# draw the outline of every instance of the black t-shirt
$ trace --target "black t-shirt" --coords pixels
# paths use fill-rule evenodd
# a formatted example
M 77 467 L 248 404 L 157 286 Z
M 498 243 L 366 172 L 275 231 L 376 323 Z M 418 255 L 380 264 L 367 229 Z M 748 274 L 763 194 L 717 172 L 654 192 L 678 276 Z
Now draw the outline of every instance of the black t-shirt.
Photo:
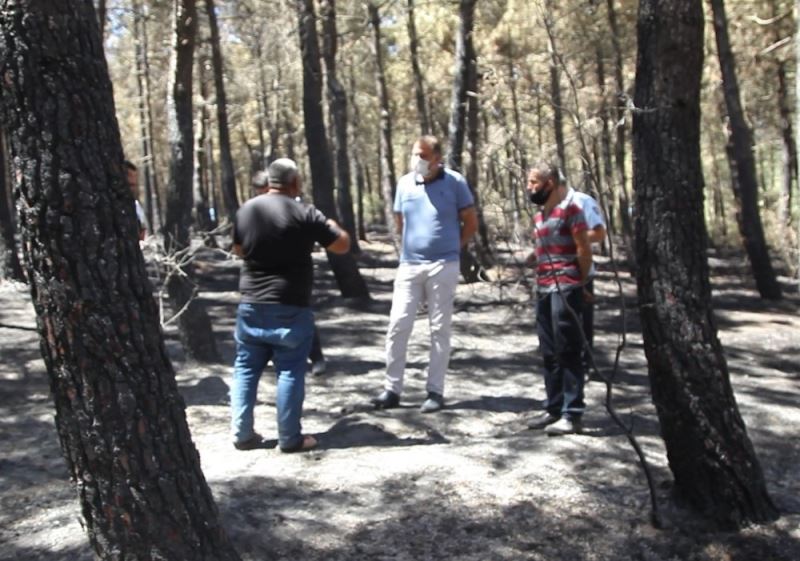
M 304 204 L 282 194 L 263 194 L 249 200 L 238 210 L 234 227 L 234 243 L 241 245 L 244 262 L 241 269 L 239 286 L 243 303 L 273 303 L 305 307 L 309 306 L 313 276 L 311 253 L 315 241 L 326 247 L 338 239 L 338 232 L 326 223 L 326 217 L 313 206 Z

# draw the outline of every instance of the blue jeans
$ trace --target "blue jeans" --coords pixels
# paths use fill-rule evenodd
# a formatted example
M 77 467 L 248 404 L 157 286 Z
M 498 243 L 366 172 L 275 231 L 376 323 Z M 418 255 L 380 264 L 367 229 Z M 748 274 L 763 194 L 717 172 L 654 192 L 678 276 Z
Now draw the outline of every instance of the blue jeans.
M 276 369 L 277 381 L 277 393 L 276 402 L 278 421 L 278 439 L 280 448 L 289 448 L 297 445 L 302 441 L 301 422 L 305 383 L 306 363 L 311 345 L 314 327 L 313 313 L 310 308 L 274 304 L 242 303 L 238 306 L 235 337 L 237 344 L 237 353 L 234 366 L 233 380 L 230 392 L 232 421 L 231 426 L 235 441 L 242 442 L 254 437 L 254 414 L 258 385 L 262 372 L 271 359 Z
M 569 289 L 563 288 L 563 294 L 556 292 L 538 295 L 537 304 L 537 327 L 540 351 L 543 358 L 545 374 L 545 386 L 547 397 L 546 409 L 551 415 L 577 418 L 581 416 L 584 410 L 584 375 L 581 360 L 582 340 L 580 331 L 582 322 L 583 292 L 581 286 Z M 567 307 L 571 307 L 577 316 L 577 323 Z

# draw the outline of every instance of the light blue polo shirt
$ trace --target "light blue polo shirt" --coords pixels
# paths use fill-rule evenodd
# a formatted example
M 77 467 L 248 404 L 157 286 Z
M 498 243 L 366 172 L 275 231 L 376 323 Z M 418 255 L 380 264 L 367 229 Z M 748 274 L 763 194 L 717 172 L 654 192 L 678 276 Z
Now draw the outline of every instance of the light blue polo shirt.
M 438 177 L 429 183 L 424 183 L 421 177 L 412 172 L 403 176 L 398 182 L 394 204 L 394 212 L 402 215 L 404 226 L 400 261 L 406 263 L 428 263 L 438 261 L 458 261 L 460 252 L 460 236 L 461 228 L 459 216 L 460 211 L 474 205 L 474 199 L 465 178 L 457 172 L 444 168 Z

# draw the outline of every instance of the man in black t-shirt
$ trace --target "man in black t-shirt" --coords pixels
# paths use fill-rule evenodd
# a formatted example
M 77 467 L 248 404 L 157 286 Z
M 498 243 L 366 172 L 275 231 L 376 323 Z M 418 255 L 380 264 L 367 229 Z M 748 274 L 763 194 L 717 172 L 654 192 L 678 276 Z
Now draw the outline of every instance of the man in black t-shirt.
M 273 162 L 266 172 L 259 172 L 252 181 L 258 195 L 245 203 L 237 213 L 233 231 L 234 252 L 244 259 L 240 276 L 241 301 L 237 313 L 236 332 L 237 352 L 230 394 L 234 447 L 243 450 L 262 447 L 263 438 L 254 431 L 254 410 L 260 377 L 268 362 L 272 359 L 277 375 L 278 444 L 281 450 L 287 452 L 311 449 L 318 443 L 313 436 L 302 434 L 300 421 L 304 396 L 306 362 L 312 342 L 314 321 L 310 306 L 313 271 L 311 252 L 315 242 L 334 253 L 343 254 L 349 250 L 350 240 L 346 232 L 314 207 L 295 201 L 301 191 L 301 182 L 296 163 L 283 157 Z

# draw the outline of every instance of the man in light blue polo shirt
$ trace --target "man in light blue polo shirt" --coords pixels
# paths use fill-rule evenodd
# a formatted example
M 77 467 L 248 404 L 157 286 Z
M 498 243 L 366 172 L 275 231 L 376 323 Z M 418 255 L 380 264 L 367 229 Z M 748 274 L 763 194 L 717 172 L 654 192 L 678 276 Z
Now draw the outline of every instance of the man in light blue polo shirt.
M 410 172 L 398 181 L 394 205 L 396 225 L 402 237 L 402 250 L 394 287 L 392 306 L 386 340 L 386 378 L 383 392 L 373 400 L 375 407 L 381 409 L 398 407 L 402 393 L 407 347 L 419 303 L 424 298 L 427 303 L 431 343 L 426 389 L 427 397 L 421 408 L 422 413 L 437 411 L 444 406 L 444 380 L 449 361 L 453 302 L 458 281 L 460 250 L 477 231 L 477 218 L 472 194 L 463 176 L 443 166 L 441 144 L 435 136 L 422 136 L 413 144 Z

